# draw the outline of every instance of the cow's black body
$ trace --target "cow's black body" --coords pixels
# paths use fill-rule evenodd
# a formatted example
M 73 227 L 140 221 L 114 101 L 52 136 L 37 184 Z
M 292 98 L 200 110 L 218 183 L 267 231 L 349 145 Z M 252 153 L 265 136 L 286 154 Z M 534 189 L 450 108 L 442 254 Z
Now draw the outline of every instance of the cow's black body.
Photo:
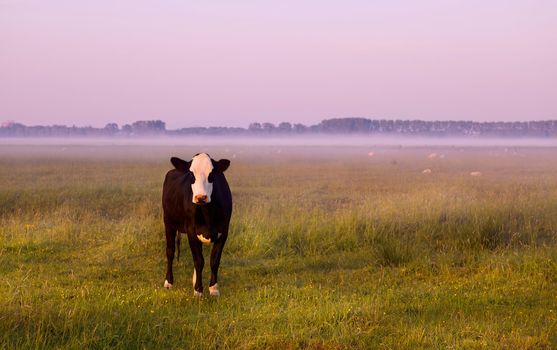
M 205 239 L 210 239 L 213 244 L 211 255 L 211 272 L 210 287 L 217 283 L 217 277 L 222 251 L 227 238 L 232 209 L 232 198 L 229 186 L 223 172 L 228 167 L 229 161 L 223 160 L 216 162 L 212 160 L 214 167 L 212 174 L 213 188 L 209 203 L 200 205 L 192 203 L 192 184 L 195 180 L 193 174 L 188 170 L 191 163 L 177 158 L 170 159 L 177 169 L 170 170 L 166 175 L 163 187 L 162 201 L 166 236 L 166 243 L 167 266 L 166 279 L 170 284 L 174 284 L 172 266 L 175 253 L 176 234 L 186 233 L 193 258 L 196 277 L 194 290 L 199 293 L 203 292 L 202 275 L 202 270 L 204 266 L 204 260 L 202 252 L 202 243 L 197 237 L 200 233 Z M 225 161 L 225 167 L 220 163 Z

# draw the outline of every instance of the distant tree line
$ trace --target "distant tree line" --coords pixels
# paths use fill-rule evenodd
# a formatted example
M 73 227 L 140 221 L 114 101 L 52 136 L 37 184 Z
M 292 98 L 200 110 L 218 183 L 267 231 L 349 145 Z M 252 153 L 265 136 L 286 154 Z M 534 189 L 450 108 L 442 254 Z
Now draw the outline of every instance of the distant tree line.
M 109 123 L 103 128 L 68 126 L 63 125 L 37 126 L 28 126 L 13 122 L 5 122 L 0 125 L 0 137 L 68 137 L 155 136 L 208 135 L 227 135 L 250 136 L 317 134 L 351 134 L 374 135 L 407 135 L 440 137 L 449 136 L 521 137 L 557 137 L 557 120 L 517 122 L 490 122 L 456 121 L 395 120 L 356 118 L 335 118 L 324 120 L 315 125 L 308 126 L 298 123 L 293 124 L 286 122 L 282 122 L 277 125 L 270 123 L 251 123 L 247 128 L 235 127 L 193 127 L 171 130 L 167 130 L 165 122 L 158 120 L 144 120 L 124 125 L 120 127 L 115 123 Z
M 93 137 L 120 136 L 146 135 L 164 135 L 167 133 L 165 121 L 157 120 L 148 120 L 144 121 L 137 121 L 131 124 L 124 124 L 121 128 L 115 123 L 109 123 L 103 128 L 96 128 L 89 126 L 83 127 L 60 125 L 56 125 L 44 126 L 40 125 L 36 126 L 27 126 L 19 123 L 9 122 L 5 122 L 0 125 L 0 136 L 29 137 L 78 137 L 82 136 Z

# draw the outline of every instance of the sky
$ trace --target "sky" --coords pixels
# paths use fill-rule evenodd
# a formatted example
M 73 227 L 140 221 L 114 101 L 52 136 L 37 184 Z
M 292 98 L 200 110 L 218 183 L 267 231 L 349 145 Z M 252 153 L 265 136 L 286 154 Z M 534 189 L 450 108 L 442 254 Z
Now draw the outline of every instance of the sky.
M 129 0 L 0 0 L 0 121 L 11 120 L 28 125 L 60 124 L 101 127 L 112 121 L 121 125 L 138 120 L 161 119 L 171 128 L 198 126 L 247 126 L 252 122 L 290 122 L 311 125 L 327 118 L 354 117 L 389 119 L 520 121 L 557 118 L 557 1 L 551 0 L 345 0 L 341 1 L 315 0 L 237 0 L 233 1 Z

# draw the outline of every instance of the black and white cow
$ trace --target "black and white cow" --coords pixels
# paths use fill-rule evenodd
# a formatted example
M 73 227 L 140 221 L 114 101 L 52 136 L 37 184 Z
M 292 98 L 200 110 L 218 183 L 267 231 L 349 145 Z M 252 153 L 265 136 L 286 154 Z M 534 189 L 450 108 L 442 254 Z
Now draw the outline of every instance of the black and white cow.
M 226 159 L 216 161 L 212 159 L 205 152 L 194 156 L 190 162 L 175 157 L 171 157 L 171 162 L 175 168 L 167 173 L 164 181 L 162 199 L 166 240 L 167 269 L 164 287 L 171 288 L 174 282 L 172 266 L 177 242 L 179 254 L 180 233 L 186 233 L 194 261 L 193 282 L 195 296 L 201 296 L 203 292 L 202 275 L 204 260 L 202 249 L 202 244 L 213 244 L 210 263 L 211 275 L 209 286 L 210 295 L 215 296 L 219 295 L 217 280 L 218 270 L 223 249 L 227 238 L 232 209 L 232 196 L 224 172 L 230 166 L 230 161 Z

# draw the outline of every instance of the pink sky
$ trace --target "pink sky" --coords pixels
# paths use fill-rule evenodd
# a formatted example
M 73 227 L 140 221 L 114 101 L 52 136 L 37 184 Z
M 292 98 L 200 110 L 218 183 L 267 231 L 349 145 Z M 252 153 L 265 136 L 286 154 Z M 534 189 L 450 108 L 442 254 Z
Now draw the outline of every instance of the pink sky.
M 245 127 L 252 121 L 316 123 L 329 117 L 353 117 L 415 119 L 518 120 L 557 119 L 557 1 L 549 0 L 435 0 L 409 1 L 405 0 L 283 1 L 190 1 L 101 0 L 91 1 L 59 0 L 0 0 L 0 120 L 13 120 L 26 124 L 68 124 L 102 126 L 109 122 L 123 124 L 142 119 L 163 119 L 169 128 L 216 125 Z

